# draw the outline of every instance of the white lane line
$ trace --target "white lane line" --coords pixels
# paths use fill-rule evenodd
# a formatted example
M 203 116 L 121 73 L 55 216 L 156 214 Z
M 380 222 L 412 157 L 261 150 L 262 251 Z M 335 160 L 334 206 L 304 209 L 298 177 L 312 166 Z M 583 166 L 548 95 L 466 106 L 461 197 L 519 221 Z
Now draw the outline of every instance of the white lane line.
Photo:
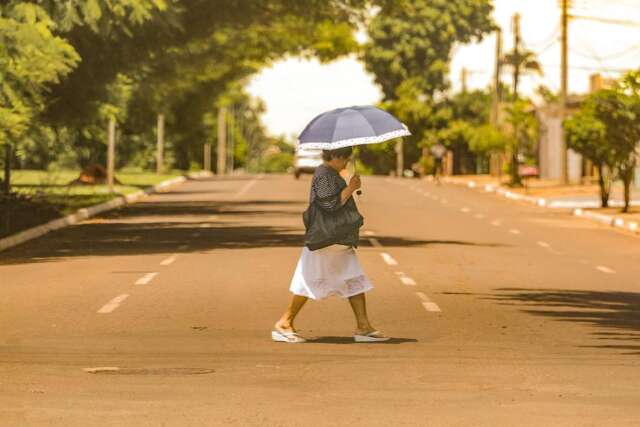
M 616 272 L 616 271 L 605 266 L 604 266 L 598 265 L 600 266 L 596 266 L 596 268 L 597 270 L 607 274 L 615 274 Z
M 424 302 L 431 302 L 431 300 L 422 292 L 416 292 L 415 294 Z
M 422 302 L 422 304 L 426 311 L 431 312 L 441 312 L 441 310 L 437 304 L 432 302 Z
M 416 286 L 416 284 L 415 280 L 407 276 L 402 276 L 401 275 L 400 280 L 404 285 L 411 286 Z
M 98 310 L 97 313 L 103 314 L 107 314 L 112 312 L 119 307 L 120 304 L 129 297 L 129 294 L 123 294 L 114 298 Z
M 191 236 L 194 237 L 198 237 L 202 234 L 198 232 L 193 232 L 195 233 L 191 233 Z
M 176 261 L 177 255 L 173 255 L 167 258 L 160 262 L 160 265 L 165 266 L 167 266 Z
M 498 227 L 501 226 L 501 221 L 497 220 L 495 220 L 491 222 L 491 225 L 494 226 Z
M 542 247 L 545 248 L 550 248 L 550 245 L 546 242 L 542 241 L 538 241 L 537 244 Z
M 152 272 L 146 274 L 135 282 L 135 285 L 145 285 L 149 283 L 154 277 L 158 275 L 158 272 Z
M 483 219 L 486 217 L 482 214 L 476 214 L 474 217 L 474 218 L 479 219 Z
M 212 215 L 210 216 L 209 216 L 208 220 L 213 221 L 217 221 L 219 219 L 219 215 Z
M 386 263 L 391 266 L 395 266 L 398 265 L 398 262 L 390 255 L 388 253 L 382 252 L 380 254 L 384 261 Z
M 363 233 L 364 235 L 369 236 L 374 236 L 375 234 L 375 232 L 369 230 L 365 230 Z
M 519 230 L 515 229 L 511 229 L 510 228 L 509 233 L 516 235 L 518 235 L 522 233 Z
M 257 178 L 252 180 L 243 186 L 233 197 L 233 199 L 236 199 L 242 197 L 249 189 L 255 185 L 257 181 L 260 177 Z
M 373 247 L 382 247 L 382 244 L 375 238 L 368 238 L 369 241 Z
M 210 226 L 210 224 L 202 223 L 204 224 L 200 224 L 199 227 L 200 228 L 209 228 Z
M 189 246 L 188 244 L 184 244 L 178 247 L 180 248 L 177 249 L 182 250 L 186 250 Z
M 464 207 L 460 209 L 460 212 L 465 213 L 471 212 L 470 211 L 470 209 L 466 207 Z

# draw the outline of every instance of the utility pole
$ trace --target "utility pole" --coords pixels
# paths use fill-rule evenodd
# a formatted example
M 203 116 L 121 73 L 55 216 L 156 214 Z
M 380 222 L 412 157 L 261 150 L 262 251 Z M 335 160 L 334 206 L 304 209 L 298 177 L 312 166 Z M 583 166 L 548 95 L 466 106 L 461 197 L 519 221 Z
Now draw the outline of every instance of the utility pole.
M 568 42 L 569 0 L 562 0 L 561 6 L 562 10 L 561 17 L 561 81 L 560 104 L 560 117 L 562 122 L 566 118 L 567 108 L 568 86 Z M 567 154 L 567 150 L 564 130 L 561 125 L 560 132 L 560 157 L 561 171 L 560 180 L 562 184 L 567 184 L 568 180 Z
M 468 78 L 468 69 L 465 67 L 463 67 L 461 71 L 461 82 L 462 92 L 465 93 L 466 93 L 468 88 L 467 84 Z
M 12 147 L 11 143 L 7 142 L 5 144 L 5 151 L 4 174 L 4 194 L 9 196 L 11 189 L 11 169 L 12 151 Z
M 501 83 L 500 78 L 503 61 L 502 60 L 502 30 L 497 28 L 496 33 L 495 60 L 493 93 L 492 99 L 491 122 L 494 126 L 498 125 L 500 103 L 501 101 Z
M 520 74 L 520 47 L 521 43 L 520 24 L 521 15 L 517 13 L 513 15 L 514 48 L 514 55 L 515 59 L 513 77 L 513 82 L 514 96 L 517 101 L 518 95 L 518 90 Z
M 218 114 L 218 130 L 217 153 L 217 168 L 216 172 L 219 177 L 225 175 L 226 169 L 226 119 L 226 107 L 220 107 Z
M 203 169 L 206 171 L 211 171 L 211 144 L 207 142 L 207 143 L 204 144 L 203 149 Z
M 235 107 L 232 105 L 228 122 L 228 133 L 229 147 L 227 152 L 228 156 L 227 162 L 228 174 L 233 174 L 234 166 L 235 142 L 235 130 L 236 120 Z
M 502 31 L 499 27 L 496 31 L 495 57 L 494 80 L 492 98 L 491 119 L 491 123 L 496 129 L 499 125 L 499 117 L 500 105 L 502 98 L 501 72 L 503 63 L 502 50 L 503 39 L 502 38 Z M 499 178 L 500 178 L 502 165 L 501 156 L 497 154 L 492 154 L 489 159 L 490 165 L 489 163 L 490 174 Z
M 115 158 L 115 153 L 116 121 L 114 115 L 110 119 L 108 129 L 108 141 L 107 164 L 107 179 L 108 189 L 109 193 L 113 193 L 114 189 L 114 180 Z
M 397 176 L 401 178 L 403 177 L 404 167 L 403 139 L 401 137 L 396 144 L 395 148 L 397 157 L 396 160 L 396 172 Z
M 156 159 L 156 173 L 160 175 L 163 171 L 163 166 L 164 136 L 164 132 L 165 118 L 164 114 L 160 113 L 157 118 L 157 136 Z

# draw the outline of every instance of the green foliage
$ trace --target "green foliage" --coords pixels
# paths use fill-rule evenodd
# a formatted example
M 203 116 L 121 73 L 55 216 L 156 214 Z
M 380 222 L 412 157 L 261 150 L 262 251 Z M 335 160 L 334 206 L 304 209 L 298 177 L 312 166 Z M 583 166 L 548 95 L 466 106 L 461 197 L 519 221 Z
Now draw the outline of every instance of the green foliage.
M 495 154 L 503 152 L 511 143 L 510 138 L 502 131 L 494 126 L 489 124 L 474 127 L 470 134 L 469 141 L 469 147 L 471 151 L 477 154 L 484 155 Z
M 15 142 L 27 132 L 35 117 L 43 109 L 43 97 L 48 87 L 57 82 L 63 77 L 71 72 L 80 59 L 72 46 L 54 34 L 55 24 L 41 7 L 25 3 L 10 4 L 0 7 L 0 144 L 9 141 Z
M 454 115 L 445 103 L 437 100 L 449 86 L 447 79 L 451 50 L 455 44 L 479 41 L 494 28 L 491 18 L 492 4 L 491 0 L 461 0 L 454 2 L 446 0 L 418 0 L 414 1 L 395 1 L 385 2 L 378 13 L 371 21 L 368 27 L 370 41 L 365 45 L 362 57 L 368 71 L 373 74 L 376 82 L 381 87 L 384 97 L 383 107 L 395 115 L 409 127 L 413 135 L 404 139 L 405 164 L 415 163 L 421 154 L 420 147 L 435 143 L 438 130 L 447 127 L 447 123 Z M 386 164 L 388 169 L 393 169 L 393 160 L 376 160 L 377 165 Z M 387 145 L 381 154 L 393 158 L 392 147 Z M 363 161 L 371 157 L 373 149 L 367 149 L 369 156 L 363 156 Z M 381 168 L 376 166 L 376 172 Z
M 430 98 L 437 92 L 444 90 L 448 85 L 446 79 L 449 67 L 449 61 L 452 47 L 457 43 L 467 43 L 481 40 L 485 34 L 494 28 L 490 17 L 492 10 L 492 2 L 488 0 L 459 0 L 454 2 L 446 0 L 417 0 L 409 1 L 386 2 L 377 15 L 372 19 L 368 29 L 371 41 L 366 45 L 363 57 L 368 70 L 374 74 L 376 82 L 381 86 L 386 101 L 398 98 L 398 89 L 405 80 L 416 78 L 414 84 L 421 93 Z
M 625 205 L 623 212 L 628 209 L 630 194 L 629 188 L 637 161 L 638 149 L 638 144 L 640 140 L 640 72 L 629 72 L 620 82 L 617 87 L 598 91 L 590 95 L 580 111 L 571 118 L 564 122 L 564 127 L 568 136 L 569 146 L 594 162 L 601 170 L 604 165 L 615 171 L 622 180 L 625 187 Z M 602 204 L 607 204 L 604 196 Z

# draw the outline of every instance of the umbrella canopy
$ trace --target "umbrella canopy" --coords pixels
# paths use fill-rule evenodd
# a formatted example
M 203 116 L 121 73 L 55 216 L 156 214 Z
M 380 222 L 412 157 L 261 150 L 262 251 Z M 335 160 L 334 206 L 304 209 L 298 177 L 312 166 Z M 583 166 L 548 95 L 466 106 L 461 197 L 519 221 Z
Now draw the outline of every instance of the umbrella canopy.
M 395 138 L 411 134 L 405 125 L 392 115 L 378 108 L 371 106 L 353 106 L 334 110 L 318 115 L 308 124 L 299 137 L 300 147 L 313 148 L 331 150 L 351 146 L 380 143 Z

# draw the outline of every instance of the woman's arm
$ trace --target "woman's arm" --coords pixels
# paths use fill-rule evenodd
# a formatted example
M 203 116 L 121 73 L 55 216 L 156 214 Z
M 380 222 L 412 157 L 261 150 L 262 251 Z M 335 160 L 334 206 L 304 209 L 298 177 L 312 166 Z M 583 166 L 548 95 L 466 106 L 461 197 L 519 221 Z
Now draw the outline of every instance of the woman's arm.
M 341 205 L 344 205 L 352 195 L 354 192 L 361 188 L 361 181 L 359 175 L 353 175 L 350 180 L 349 184 L 342 191 L 340 195 L 340 201 Z

